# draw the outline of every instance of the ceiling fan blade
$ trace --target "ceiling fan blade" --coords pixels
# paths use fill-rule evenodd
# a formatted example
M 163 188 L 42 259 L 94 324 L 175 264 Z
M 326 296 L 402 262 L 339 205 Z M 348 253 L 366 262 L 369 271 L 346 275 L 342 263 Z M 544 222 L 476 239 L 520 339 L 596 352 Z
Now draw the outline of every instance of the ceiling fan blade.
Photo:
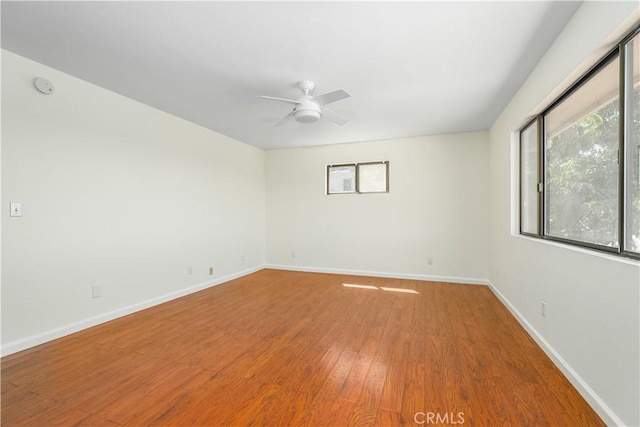
M 340 90 L 335 91 L 314 97 L 314 101 L 318 103 L 320 106 L 332 103 L 352 96 L 344 90 L 340 89 Z
M 348 121 L 346 118 L 335 112 L 325 107 L 321 108 L 322 113 L 322 117 L 332 122 L 341 126 L 347 123 Z
M 275 127 L 280 127 L 293 118 L 293 110 L 292 112 L 288 114 L 278 121 L 274 126 Z
M 294 104 L 298 104 L 299 102 L 295 100 L 293 100 L 282 98 L 267 96 L 259 96 L 259 98 L 262 98 L 272 100 L 280 101 L 289 103 Z

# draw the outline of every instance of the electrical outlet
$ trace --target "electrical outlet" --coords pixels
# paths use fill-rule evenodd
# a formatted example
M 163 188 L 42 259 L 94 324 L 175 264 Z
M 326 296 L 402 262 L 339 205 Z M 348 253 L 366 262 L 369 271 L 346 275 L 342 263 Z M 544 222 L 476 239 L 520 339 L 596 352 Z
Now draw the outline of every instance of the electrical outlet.
M 296 257 L 295 251 L 291 251 L 291 257 L 294 258 Z
M 210 267 L 209 270 L 209 275 L 213 275 L 214 273 L 214 267 Z
M 10 216 L 13 217 L 21 217 L 22 215 L 22 203 L 18 202 L 11 202 L 10 205 Z
M 546 302 L 543 301 L 541 304 L 541 314 L 543 318 L 546 318 Z
M 192 268 L 190 265 L 187 269 L 187 275 L 192 275 Z
M 245 260 L 245 256 L 243 253 L 241 256 L 241 262 L 244 262 Z
M 433 257 L 428 257 L 427 260 L 428 265 L 433 265 L 434 260 Z

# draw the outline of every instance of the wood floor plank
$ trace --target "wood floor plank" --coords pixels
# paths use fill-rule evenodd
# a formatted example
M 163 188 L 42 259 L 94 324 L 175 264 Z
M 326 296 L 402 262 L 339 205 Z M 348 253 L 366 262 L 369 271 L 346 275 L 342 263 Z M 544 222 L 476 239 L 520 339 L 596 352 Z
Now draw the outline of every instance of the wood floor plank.
M 84 419 L 75 425 L 74 427 L 117 427 L 122 426 L 110 420 L 106 419 L 100 414 L 93 414 Z
M 393 332 L 394 338 L 390 350 L 378 352 L 378 355 L 383 357 L 389 352 L 389 366 L 384 387 L 381 398 L 380 403 L 381 408 L 397 412 L 401 410 L 404 396 L 404 385 L 407 381 L 406 374 L 409 359 L 409 355 L 411 344 L 411 323 L 413 319 L 413 303 L 415 299 L 412 295 L 397 295 L 399 302 L 396 312 L 392 318 L 394 319 L 389 328 Z
M 86 422 L 86 420 L 92 415 L 79 409 L 75 408 L 73 404 L 64 403 L 56 403 L 56 404 L 39 413 L 35 413 L 30 417 L 20 418 L 18 423 L 25 425 L 58 426 L 62 427 L 79 425 Z
M 84 393 L 99 384 L 109 382 L 114 378 L 128 370 L 130 365 L 142 357 L 135 353 L 124 353 L 118 349 L 112 348 L 108 351 L 100 347 L 94 352 L 83 353 L 83 359 L 72 365 L 63 364 L 46 375 L 39 376 L 34 381 L 28 384 L 29 389 L 41 395 L 54 395 L 56 400 L 67 401 Z
M 359 397 L 348 421 L 348 426 L 371 426 L 375 425 L 380 407 L 380 401 L 388 369 L 388 360 L 380 357 L 374 357 L 370 365 L 370 368 L 365 381 L 363 385 L 361 394 Z
M 287 412 L 283 413 L 278 422 L 279 425 L 298 425 L 306 415 L 306 410 L 311 404 L 321 388 L 326 378 L 331 372 L 343 352 L 339 347 L 331 345 L 325 352 L 321 360 L 307 371 L 303 382 L 295 390 L 291 390 L 292 403 L 289 407 Z
M 149 420 L 146 425 L 160 426 L 164 425 L 168 426 L 173 425 L 198 425 L 188 421 L 195 419 L 195 417 L 205 412 L 203 409 L 211 406 L 208 402 L 212 401 L 214 397 L 212 390 L 206 386 L 200 386 L 202 387 L 192 388 L 178 395 L 170 404 L 151 414 L 139 414 Z
M 170 364 L 165 364 L 155 372 L 149 380 L 130 390 L 124 390 L 120 396 L 99 411 L 108 419 L 123 425 L 127 424 L 138 418 L 144 418 L 148 412 L 154 414 L 169 404 L 179 395 L 181 390 L 196 378 L 202 378 L 202 372 L 188 365 Z M 206 371 L 204 376 L 210 376 Z
M 17 426 L 32 425 L 36 426 L 41 425 L 40 419 L 42 415 L 54 410 L 64 405 L 64 402 L 59 401 L 33 393 L 25 394 L 23 399 L 16 401 L 5 407 L 4 402 L 2 405 L 2 421 L 3 425 L 15 425 Z
M 400 413 L 386 409 L 379 409 L 375 423 L 375 425 L 383 427 L 392 426 L 400 426 L 409 424 L 403 418 Z
M 270 402 L 270 406 L 265 407 L 261 416 L 264 421 L 264 425 L 279 425 L 281 417 L 295 407 L 295 400 L 291 397 L 297 395 L 298 391 L 303 388 L 308 381 L 311 370 L 317 365 L 326 359 L 327 347 L 313 346 L 306 348 L 299 346 L 287 359 L 283 360 L 283 365 L 270 376 L 267 380 L 280 387 L 278 393 Z M 322 375 L 314 376 L 318 381 L 322 381 Z
M 359 397 L 371 365 L 373 358 L 367 355 L 359 354 L 354 363 L 338 395 L 338 399 L 356 403 Z
M 199 390 L 208 386 L 214 377 L 212 372 L 202 369 L 197 371 L 189 367 L 186 372 L 187 378 L 181 378 L 173 384 L 172 390 L 168 392 L 158 393 L 154 390 L 151 396 L 153 400 L 153 404 L 145 410 L 137 413 L 132 417 L 127 417 L 126 420 L 113 417 L 108 418 L 124 424 L 143 426 L 151 425 L 164 414 L 170 411 L 183 400 L 183 396 L 191 393 L 195 390 Z M 153 383 L 156 388 L 162 387 L 157 383 Z M 108 409 L 100 412 L 108 414 L 109 413 Z M 133 391 L 134 396 L 139 391 Z M 163 387 L 166 391 L 168 387 Z
M 300 425 L 321 425 L 326 409 L 331 406 L 336 399 L 353 366 L 357 356 L 356 352 L 344 351 L 336 363 L 320 389 L 315 396 L 312 402 L 305 412 Z
M 346 423 L 350 418 L 356 404 L 356 403 L 343 400 L 337 400 L 329 409 L 323 414 L 326 421 L 322 421 L 317 425 L 326 426 L 341 426 L 346 425 Z
M 112 379 L 107 378 L 99 379 L 96 381 L 87 381 L 86 387 L 79 388 L 75 393 L 68 395 L 68 401 L 72 401 L 80 408 L 92 414 L 98 413 L 106 407 L 139 387 L 140 385 L 150 381 L 159 370 L 163 369 L 167 362 L 165 360 L 157 358 L 140 356 L 131 363 L 124 366 L 121 371 L 112 371 Z
M 283 271 L 267 269 L 3 358 L 0 362 L 2 373 L 1 421 L 3 426 L 72 425 L 85 426 L 176 426 L 267 425 L 272 426 L 415 425 L 415 417 L 437 417 L 451 424 L 462 416 L 466 425 L 604 425 L 593 410 L 487 287 L 422 281 Z M 371 289 L 343 287 L 344 283 L 370 285 Z M 382 287 L 415 291 L 411 293 L 384 291 Z

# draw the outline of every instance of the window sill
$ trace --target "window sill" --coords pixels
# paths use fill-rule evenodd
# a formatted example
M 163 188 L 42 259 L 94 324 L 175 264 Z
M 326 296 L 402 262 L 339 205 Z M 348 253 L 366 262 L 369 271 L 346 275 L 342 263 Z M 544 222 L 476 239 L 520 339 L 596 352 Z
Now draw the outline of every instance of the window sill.
M 547 245 L 585 254 L 629 265 L 640 266 L 640 260 L 616 254 L 609 253 L 595 249 L 591 249 L 546 239 L 524 235 L 517 233 L 519 234 L 512 234 L 512 237 L 520 238 L 529 241 L 535 242 L 543 245 Z

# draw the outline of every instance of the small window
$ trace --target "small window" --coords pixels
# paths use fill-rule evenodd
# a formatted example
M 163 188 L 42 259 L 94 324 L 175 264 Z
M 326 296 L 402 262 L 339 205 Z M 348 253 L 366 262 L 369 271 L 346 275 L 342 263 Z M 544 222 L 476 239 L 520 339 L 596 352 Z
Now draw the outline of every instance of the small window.
M 345 165 L 331 165 L 327 166 L 328 194 L 341 194 L 356 193 L 356 164 L 347 164 Z
M 388 178 L 388 161 L 382 161 L 380 162 L 374 162 L 328 165 L 327 172 L 326 182 L 327 194 L 344 194 L 367 193 L 383 193 L 389 191 Z
M 365 193 L 388 192 L 388 162 L 376 162 L 374 163 L 361 163 L 357 165 L 357 175 L 358 193 Z

